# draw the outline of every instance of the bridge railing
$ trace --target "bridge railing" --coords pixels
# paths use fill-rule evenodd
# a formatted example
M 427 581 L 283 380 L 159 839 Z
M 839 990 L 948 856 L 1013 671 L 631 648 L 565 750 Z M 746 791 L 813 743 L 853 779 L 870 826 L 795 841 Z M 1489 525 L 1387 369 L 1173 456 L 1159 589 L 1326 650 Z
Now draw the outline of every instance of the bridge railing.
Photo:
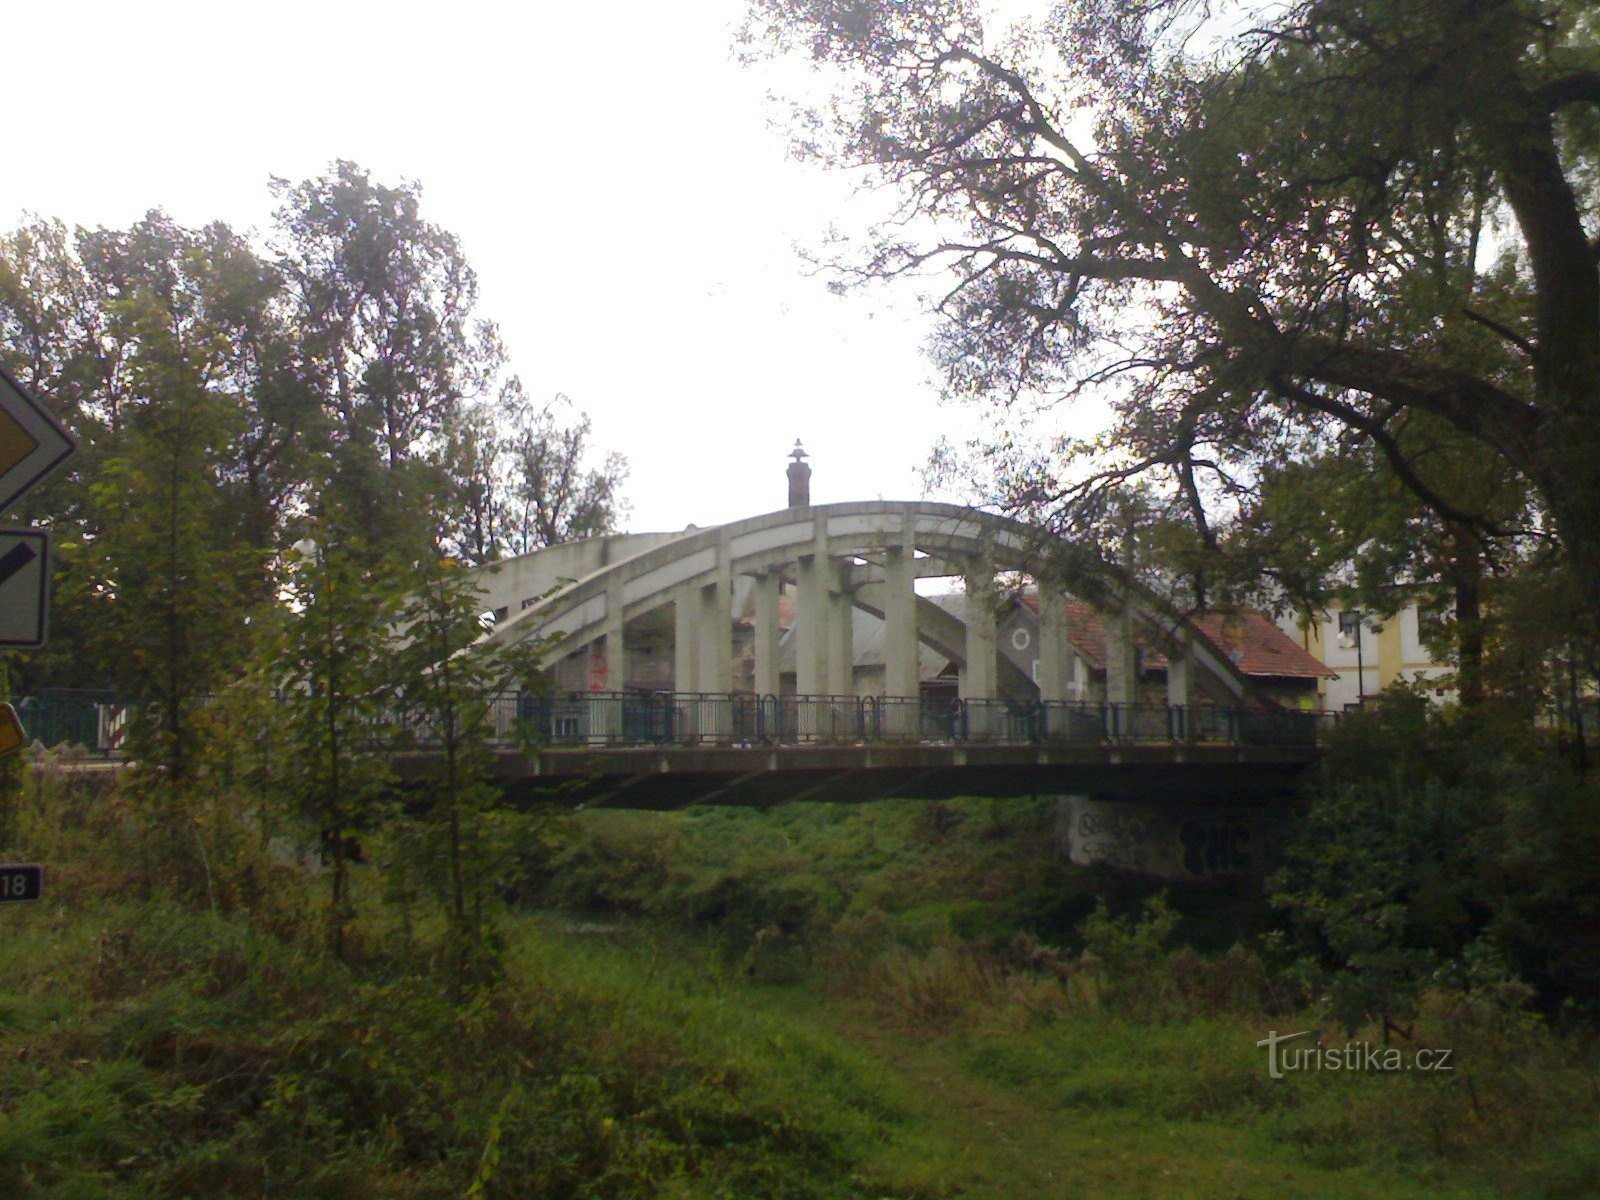
M 541 746 L 845 745 L 883 743 L 1020 744 L 1207 744 L 1274 746 L 1314 744 L 1335 719 L 1334 714 L 1251 710 L 1205 706 L 1132 705 L 914 697 L 798 696 L 662 692 L 654 693 L 577 693 L 560 696 L 521 695 L 496 698 L 492 710 L 495 733 L 501 743 Z M 419 746 L 428 740 L 426 729 L 412 728 Z

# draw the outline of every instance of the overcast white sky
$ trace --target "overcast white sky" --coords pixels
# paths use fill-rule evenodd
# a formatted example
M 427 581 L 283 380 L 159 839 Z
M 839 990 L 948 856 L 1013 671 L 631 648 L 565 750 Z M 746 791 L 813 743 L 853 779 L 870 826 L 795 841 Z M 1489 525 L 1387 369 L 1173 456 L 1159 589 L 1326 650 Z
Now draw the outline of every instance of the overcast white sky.
M 124 226 L 157 205 L 187 224 L 222 218 L 240 228 L 264 228 L 270 211 L 267 177 L 309 178 L 340 156 L 359 162 L 385 183 L 411 178 L 424 186 L 424 216 L 458 234 L 482 282 L 482 314 L 499 323 L 517 369 L 537 399 L 564 391 L 593 418 L 596 445 L 629 458 L 630 529 L 670 529 L 728 521 L 783 506 L 785 454 L 798 436 L 813 456 L 815 502 L 921 496 L 919 471 L 936 436 L 971 419 L 936 404 L 930 366 L 918 354 L 927 324 L 910 303 L 881 296 L 835 297 L 806 272 L 793 243 L 815 240 L 846 203 L 847 181 L 792 163 L 762 101 L 770 81 L 731 60 L 741 0 L 558 6 L 287 1 L 269 6 L 161 2 L 90 4 L 67 1 L 8 10 L 6 165 L 0 175 L 0 221 L 10 228 L 25 209 L 80 225 Z

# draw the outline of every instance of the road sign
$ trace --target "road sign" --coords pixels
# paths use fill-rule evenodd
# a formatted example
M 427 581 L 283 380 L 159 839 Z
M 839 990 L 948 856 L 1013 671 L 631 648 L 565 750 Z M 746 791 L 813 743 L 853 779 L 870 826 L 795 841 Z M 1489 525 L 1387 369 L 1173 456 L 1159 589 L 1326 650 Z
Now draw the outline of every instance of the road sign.
M 41 900 L 43 890 L 42 883 L 43 867 L 36 864 L 0 864 L 0 903 L 34 902 Z
M 0 703 L 0 760 L 20 751 L 27 743 L 27 738 L 19 717 L 11 705 Z
M 48 535 L 43 531 L 0 530 L 0 647 L 39 647 L 45 644 L 48 628 L 49 571 L 48 566 Z
M 27 904 L 41 898 L 45 892 L 45 870 L 35 862 L 6 862 L 5 866 L 0 866 L 0 904 Z
M 6 509 L 70 456 L 76 448 L 74 440 L 7 371 L 0 367 L 0 510 Z

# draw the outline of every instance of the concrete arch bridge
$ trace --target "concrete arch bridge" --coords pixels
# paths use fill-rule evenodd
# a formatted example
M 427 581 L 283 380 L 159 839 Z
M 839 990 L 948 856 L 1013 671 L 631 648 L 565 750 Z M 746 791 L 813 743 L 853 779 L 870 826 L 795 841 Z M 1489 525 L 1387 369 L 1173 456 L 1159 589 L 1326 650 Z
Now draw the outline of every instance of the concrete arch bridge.
M 1054 581 L 1075 549 L 1016 520 L 949 504 L 875 501 L 812 506 L 791 486 L 791 507 L 724 525 L 669 534 L 618 535 L 562 546 L 479 569 L 476 577 L 496 614 L 495 641 L 536 640 L 555 683 L 550 694 L 506 699 L 500 715 L 509 744 L 500 767 L 508 780 L 572 781 L 595 800 L 646 805 L 706 801 L 770 803 L 796 798 L 1061 792 L 1131 794 L 1156 788 L 1217 797 L 1285 787 L 1315 753 L 1316 717 L 1267 703 L 1216 637 L 1104 566 L 1094 606 L 1070 599 Z M 1073 621 L 1095 624 L 1103 662 L 1084 650 Z M 960 580 L 961 594 L 931 595 L 929 579 Z M 946 666 L 930 681 L 929 662 Z

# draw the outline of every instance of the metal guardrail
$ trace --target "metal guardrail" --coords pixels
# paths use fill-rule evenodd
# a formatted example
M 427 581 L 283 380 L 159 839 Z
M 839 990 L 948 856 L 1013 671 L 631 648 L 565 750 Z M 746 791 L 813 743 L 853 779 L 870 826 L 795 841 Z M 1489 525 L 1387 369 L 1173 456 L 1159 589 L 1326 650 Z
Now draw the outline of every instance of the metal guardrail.
M 536 746 L 560 746 L 928 744 L 1117 744 L 1130 743 L 1313 746 L 1337 714 L 1207 707 L 936 699 L 919 697 L 791 696 L 661 692 L 648 694 L 588 693 L 554 696 L 496 697 L 493 710 L 497 740 Z M 418 745 L 426 744 L 425 730 L 412 729 Z
M 492 697 L 488 703 L 492 742 L 504 747 L 790 746 L 880 744 L 1211 744 L 1257 746 L 1311 746 L 1337 718 L 1335 713 L 1253 710 L 1204 706 L 1127 705 L 915 697 L 791 696 L 715 693 L 612 693 L 514 694 Z M 70 743 L 107 755 L 119 753 L 133 708 L 102 693 L 46 694 L 16 702 L 28 736 L 48 746 Z M 439 745 L 438 732 L 425 716 L 395 712 L 374 722 L 365 751 L 400 746 L 425 750 Z
M 133 706 L 116 700 L 114 692 L 88 689 L 46 689 L 36 696 L 23 697 L 13 702 L 28 740 L 52 748 L 65 745 L 79 746 L 90 752 L 108 756 L 121 752 Z

